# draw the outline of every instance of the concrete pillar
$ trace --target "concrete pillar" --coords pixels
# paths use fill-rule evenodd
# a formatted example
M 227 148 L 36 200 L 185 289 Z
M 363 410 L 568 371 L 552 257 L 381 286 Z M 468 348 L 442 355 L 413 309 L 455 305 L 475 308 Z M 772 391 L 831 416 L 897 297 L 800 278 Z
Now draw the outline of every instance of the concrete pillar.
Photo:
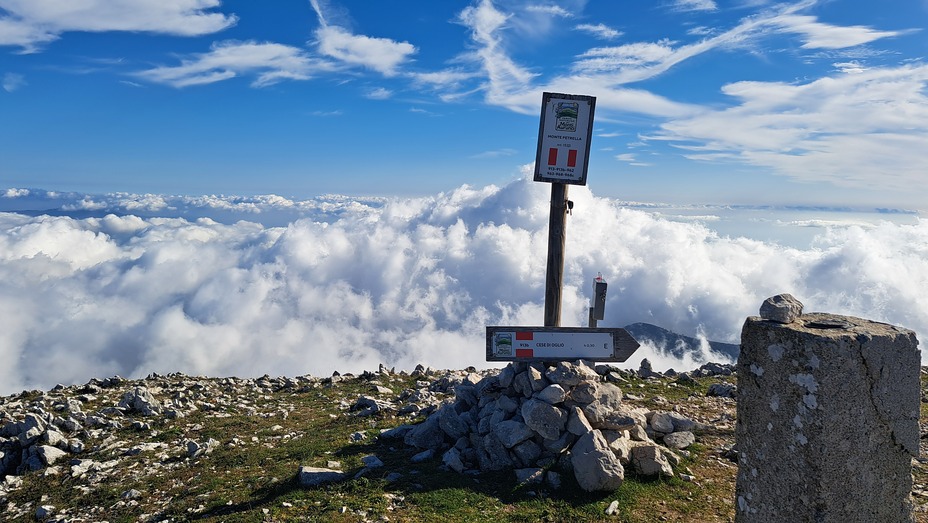
M 920 356 L 914 331 L 853 317 L 817 313 L 795 315 L 782 321 L 749 316 L 743 327 L 741 350 L 737 365 L 738 385 L 736 439 L 739 461 L 736 485 L 736 522 L 808 522 L 812 523 L 885 522 L 911 522 L 911 459 L 919 454 Z

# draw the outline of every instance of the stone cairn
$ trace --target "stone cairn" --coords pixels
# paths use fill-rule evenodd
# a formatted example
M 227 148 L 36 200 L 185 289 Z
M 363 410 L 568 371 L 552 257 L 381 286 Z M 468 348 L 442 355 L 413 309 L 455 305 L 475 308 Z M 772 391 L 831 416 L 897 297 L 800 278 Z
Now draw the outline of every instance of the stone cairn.
M 381 437 L 400 438 L 408 445 L 423 450 L 412 459 L 418 461 L 440 456 L 445 466 L 460 473 L 514 470 L 519 483 L 546 483 L 553 488 L 560 486 L 560 474 L 553 469 L 572 471 L 580 487 L 587 491 L 610 491 L 620 488 L 628 468 L 641 477 L 672 476 L 684 449 L 696 441 L 693 433 L 708 428 L 675 412 L 655 412 L 625 404 L 621 389 L 613 381 L 624 381 L 618 373 L 610 371 L 608 366 L 592 367 L 580 361 L 574 363 L 562 362 L 548 368 L 539 363 L 513 362 L 496 374 L 470 381 L 466 379 L 454 388 L 454 399 L 446 401 L 420 424 L 400 426 L 384 433 Z

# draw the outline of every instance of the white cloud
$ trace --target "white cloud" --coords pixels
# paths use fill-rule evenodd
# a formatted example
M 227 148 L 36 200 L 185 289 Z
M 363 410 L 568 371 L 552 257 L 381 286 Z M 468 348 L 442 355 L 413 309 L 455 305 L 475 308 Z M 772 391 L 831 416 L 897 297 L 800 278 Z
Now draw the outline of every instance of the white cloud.
M 71 31 L 103 32 L 114 31 L 149 32 L 185 36 L 194 36 L 218 32 L 235 24 L 238 17 L 212 11 L 220 6 L 220 0 L 174 0 L 167 2 L 160 0 L 85 0 L 78 2 L 62 2 L 58 0 L 0 0 L 0 11 L 6 14 L 0 17 L 0 45 L 20 46 L 24 52 L 35 52 L 43 45 L 55 40 L 63 33 Z
M 461 24 L 471 29 L 472 38 L 479 47 L 472 58 L 480 64 L 488 79 L 486 90 L 487 101 L 493 104 L 503 105 L 520 112 L 528 112 L 523 102 L 512 99 L 526 96 L 530 81 L 535 75 L 519 65 L 509 57 L 504 48 L 501 34 L 507 23 L 509 16 L 496 9 L 491 0 L 482 0 L 475 6 L 469 6 L 460 13 L 458 19 Z M 538 96 L 533 91 L 529 97 L 533 100 L 532 105 L 537 105 Z
M 478 77 L 478 72 L 466 71 L 458 69 L 446 69 L 441 71 L 409 73 L 409 77 L 415 82 L 419 84 L 426 84 L 437 88 L 450 89 L 457 88 L 462 82 Z
M 253 87 L 263 87 L 277 83 L 283 80 L 306 80 L 319 71 L 332 70 L 331 64 L 314 59 L 301 49 L 276 43 L 271 43 L 226 41 L 214 43 L 209 53 L 197 54 L 191 58 L 183 59 L 180 66 L 162 66 L 135 73 L 137 77 L 153 82 L 166 84 L 176 87 L 207 84 L 229 79 L 242 75 L 253 75 L 257 77 L 251 82 Z
M 714 29 L 703 26 L 697 26 L 699 27 L 694 27 L 687 30 L 687 34 L 693 36 L 709 36 L 715 33 Z
M 321 54 L 352 66 L 360 66 L 375 70 L 388 77 L 396 76 L 398 68 L 409 60 L 418 50 L 415 46 L 407 42 L 399 42 L 389 39 L 354 34 L 349 30 L 332 22 L 332 12 L 337 10 L 325 0 L 310 0 L 310 4 L 317 16 L 320 26 L 315 33 L 316 38 L 315 45 Z
M 837 26 L 818 22 L 816 17 L 787 14 L 776 18 L 774 23 L 785 31 L 800 34 L 806 42 L 801 47 L 809 49 L 838 49 L 862 45 L 879 39 L 897 36 L 903 33 L 896 31 L 879 31 L 863 26 Z
M 431 111 L 418 107 L 410 107 L 409 112 L 428 116 L 433 117 L 439 117 L 444 115 Z
M 592 48 L 581 55 L 579 61 L 574 64 L 574 68 L 579 72 L 587 74 L 613 71 L 631 66 L 636 67 L 657 64 L 666 60 L 674 55 L 674 51 L 671 40 L 663 40 L 656 43 L 635 43 L 612 47 L 604 47 Z
M 417 51 L 416 47 L 407 42 L 398 42 L 385 38 L 379 38 L 353 34 L 345 29 L 337 26 L 323 26 L 316 31 L 317 45 L 318 50 L 321 54 L 352 65 L 358 65 L 375 70 L 388 77 L 397 74 L 398 67 L 405 63 Z
M 2 82 L 2 88 L 6 91 L 11 93 L 27 85 L 25 78 L 22 74 L 14 73 L 5 73 Z
M 509 56 L 504 43 L 504 35 L 512 15 L 505 14 L 497 9 L 491 0 L 481 0 L 478 4 L 468 7 L 459 14 L 459 22 L 472 30 L 472 38 L 477 49 L 468 57 L 480 66 L 487 80 L 482 88 L 487 103 L 498 105 L 523 114 L 537 114 L 539 100 L 543 91 L 597 93 L 597 107 L 631 110 L 642 113 L 665 116 L 672 115 L 678 116 L 692 113 L 694 108 L 642 90 L 618 88 L 615 76 L 582 74 L 569 77 L 557 77 L 542 85 L 532 85 L 537 75 L 519 64 Z
M 637 159 L 636 155 L 631 153 L 624 153 L 622 154 L 615 155 L 615 158 L 620 161 L 629 164 L 627 165 L 642 167 L 652 165 L 641 161 Z
M 689 158 L 701 159 L 731 160 L 767 168 L 798 180 L 826 182 L 838 185 L 862 188 L 873 187 L 902 191 L 924 184 L 924 170 L 920 167 L 928 163 L 928 75 L 928 65 L 921 64 L 895 68 L 853 69 L 845 73 L 801 84 L 757 82 L 741 82 L 725 86 L 724 92 L 737 100 L 738 104 L 726 109 L 707 111 L 694 117 L 667 122 L 656 138 L 691 144 Z
M 7 17 L 0 16 L 0 45 L 7 46 L 15 46 L 20 47 L 23 53 L 33 53 L 38 51 L 42 45 L 58 39 L 58 35 L 42 28 L 31 25 L 24 21 L 7 16 Z
M 866 71 L 866 67 L 859 62 L 855 60 L 854 61 L 835 63 L 833 65 L 837 70 L 846 73 L 858 73 Z
M 365 97 L 370 99 L 377 100 L 386 100 L 393 96 L 393 92 L 388 89 L 382 87 L 378 87 L 369 91 L 365 95 Z
M 718 8 L 714 0 L 673 0 L 673 8 L 682 11 L 713 11 L 718 9 Z
M 550 16 L 565 18 L 572 18 L 574 15 L 570 12 L 559 6 L 555 5 L 530 5 L 526 7 L 526 11 L 531 12 L 538 13 Z
M 471 156 L 471 158 L 478 159 L 494 159 L 496 158 L 513 156 L 519 152 L 518 150 L 509 148 L 504 148 L 495 150 L 487 151 Z
M 601 23 L 599 24 L 580 24 L 575 26 L 574 29 L 580 31 L 589 33 L 599 38 L 606 40 L 612 40 L 621 36 L 623 33 Z
M 409 370 L 418 363 L 440 368 L 484 366 L 484 326 L 542 323 L 549 192 L 546 186 L 524 179 L 504 187 L 464 187 L 428 198 L 363 201 L 334 197 L 325 201 L 297 202 L 273 196 L 233 199 L 203 197 L 200 202 L 235 225 L 223 225 L 209 218 L 178 219 L 204 210 L 192 199 L 151 196 L 140 198 L 168 204 L 157 217 L 102 215 L 80 219 L 0 213 L 0 360 L 0 394 L 118 374 L 133 377 L 177 371 L 208 375 L 316 374 L 374 369 L 381 363 Z M 563 307 L 564 326 L 585 325 L 590 279 L 600 271 L 610 283 L 604 327 L 645 321 L 685 334 L 736 343 L 745 316 L 754 315 L 765 297 L 787 291 L 800 298 L 808 309 L 854 315 L 906 326 L 921 334 L 928 331 L 928 299 L 918 283 L 928 279 L 928 224 L 835 227 L 818 239 L 815 249 L 802 250 L 736 237 L 722 237 L 700 224 L 669 221 L 593 195 L 585 186 L 570 189 L 575 211 L 569 219 Z M 254 220 L 285 209 L 298 217 L 301 208 L 314 209 L 305 217 L 271 227 L 222 213 L 223 206 L 240 210 L 238 217 Z M 69 203 L 137 201 L 135 196 L 45 195 Z M 15 191 L 10 200 L 42 196 Z M 337 214 L 325 211 L 323 204 L 338 206 Z M 645 346 L 636 357 L 653 356 Z

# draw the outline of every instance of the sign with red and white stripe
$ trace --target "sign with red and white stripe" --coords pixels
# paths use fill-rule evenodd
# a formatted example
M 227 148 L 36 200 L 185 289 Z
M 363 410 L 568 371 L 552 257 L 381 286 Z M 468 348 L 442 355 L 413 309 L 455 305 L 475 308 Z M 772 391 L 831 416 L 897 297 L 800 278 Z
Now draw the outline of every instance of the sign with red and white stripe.
M 534 179 L 536 181 L 585 185 L 586 181 L 589 151 L 596 97 L 545 92 L 543 98 Z
M 487 361 L 570 361 L 578 359 L 619 362 L 626 361 L 639 345 L 625 329 L 609 328 L 595 329 L 587 328 L 553 327 L 493 327 L 487 326 Z

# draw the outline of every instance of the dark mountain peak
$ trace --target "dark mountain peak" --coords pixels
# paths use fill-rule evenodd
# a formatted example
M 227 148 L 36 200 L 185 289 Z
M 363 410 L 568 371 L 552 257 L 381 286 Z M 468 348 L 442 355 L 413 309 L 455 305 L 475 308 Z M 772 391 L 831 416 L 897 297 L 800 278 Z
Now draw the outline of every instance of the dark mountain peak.
M 696 338 L 678 334 L 664 328 L 648 323 L 639 322 L 624 327 L 640 344 L 647 340 L 658 348 L 675 357 L 680 358 L 685 354 L 699 351 L 700 341 Z M 737 344 L 709 341 L 710 350 L 719 354 L 730 360 L 736 360 L 741 346 Z

